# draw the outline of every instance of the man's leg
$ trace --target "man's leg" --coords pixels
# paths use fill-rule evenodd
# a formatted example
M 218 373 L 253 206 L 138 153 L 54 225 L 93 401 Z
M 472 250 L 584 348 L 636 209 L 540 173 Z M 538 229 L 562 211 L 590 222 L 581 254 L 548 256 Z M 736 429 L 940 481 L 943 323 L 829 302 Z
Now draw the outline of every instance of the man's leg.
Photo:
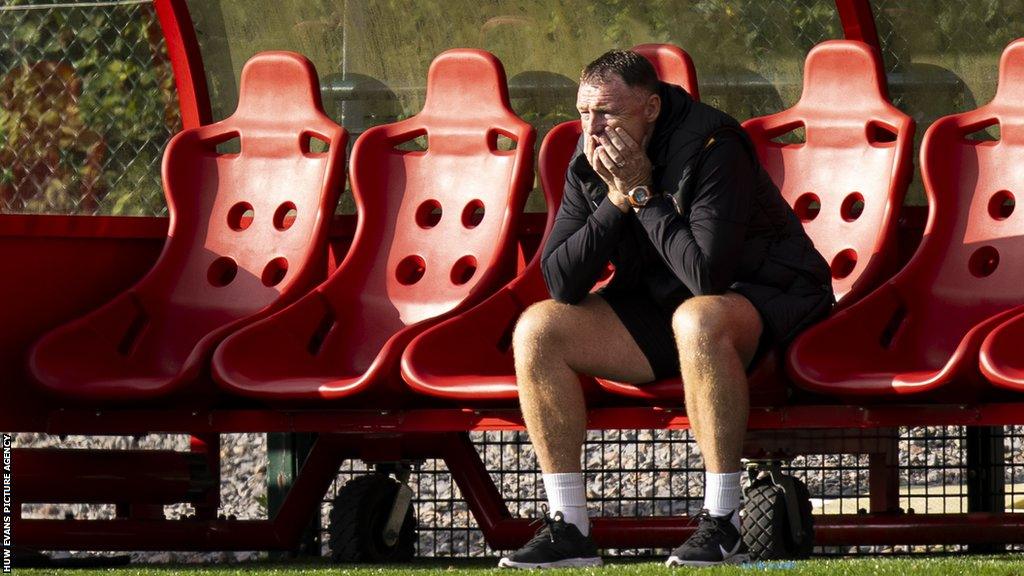
M 704 506 L 712 517 L 731 523 L 739 535 L 740 463 L 749 410 L 749 399 L 746 368 L 756 352 L 763 328 L 760 314 L 746 298 L 733 292 L 724 295 L 694 297 L 684 302 L 673 315 L 673 329 L 680 355 L 680 366 L 684 384 L 687 415 L 705 463 L 706 474 Z M 698 546 L 688 549 L 686 543 L 670 556 L 669 563 L 701 565 L 716 562 L 717 547 L 704 551 Z M 740 543 L 731 540 L 722 550 L 741 551 Z M 723 554 L 722 561 L 728 561 L 728 555 Z
M 589 531 L 584 481 L 580 466 L 580 459 L 587 430 L 587 411 L 578 373 L 631 382 L 646 382 L 655 378 L 650 365 L 631 335 L 602 296 L 591 294 L 577 306 L 546 300 L 530 306 L 518 321 L 513 338 L 516 377 L 519 388 L 519 402 L 529 435 L 540 462 L 552 515 L 560 510 L 566 521 L 578 526 L 585 536 Z
M 680 365 L 685 388 L 686 407 L 707 471 L 716 473 L 735 472 L 740 470 L 740 461 L 749 408 L 746 368 L 756 352 L 763 327 L 759 313 L 747 299 L 736 293 L 690 298 L 679 307 L 673 317 L 673 327 L 680 353 Z

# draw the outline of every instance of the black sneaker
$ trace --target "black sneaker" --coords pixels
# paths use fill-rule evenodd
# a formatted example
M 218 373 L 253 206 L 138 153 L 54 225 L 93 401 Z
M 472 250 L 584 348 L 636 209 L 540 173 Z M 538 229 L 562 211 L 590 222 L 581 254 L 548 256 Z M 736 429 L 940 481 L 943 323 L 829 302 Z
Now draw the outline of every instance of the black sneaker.
M 537 568 L 579 567 L 601 566 L 603 562 L 592 539 L 588 536 L 584 536 L 575 525 L 565 522 L 561 513 L 557 511 L 552 519 L 546 512 L 541 520 L 545 523 L 537 532 L 535 536 L 520 549 L 500 560 L 498 566 L 502 568 L 532 569 Z
M 722 564 L 736 564 L 746 562 L 749 556 L 739 530 L 730 522 L 735 511 L 724 517 L 714 517 L 706 510 L 702 510 L 696 517 L 699 521 L 698 529 L 684 543 L 674 550 L 666 562 L 666 566 L 712 566 Z

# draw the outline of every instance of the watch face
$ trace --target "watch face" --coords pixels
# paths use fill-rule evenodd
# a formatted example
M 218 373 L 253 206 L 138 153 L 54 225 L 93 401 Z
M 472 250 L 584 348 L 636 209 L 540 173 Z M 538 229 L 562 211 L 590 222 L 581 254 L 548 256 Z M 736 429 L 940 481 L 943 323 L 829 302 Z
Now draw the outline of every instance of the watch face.
M 633 203 L 638 206 L 644 206 L 648 201 L 650 197 L 648 189 L 644 186 L 640 186 L 630 191 L 630 195 L 633 199 Z

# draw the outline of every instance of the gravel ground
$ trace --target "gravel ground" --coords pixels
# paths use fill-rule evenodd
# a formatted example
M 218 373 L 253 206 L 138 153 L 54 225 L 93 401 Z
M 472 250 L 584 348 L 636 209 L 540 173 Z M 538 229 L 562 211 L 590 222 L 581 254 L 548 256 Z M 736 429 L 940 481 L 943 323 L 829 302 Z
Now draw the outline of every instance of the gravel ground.
M 700 508 L 703 489 L 702 463 L 697 447 L 686 431 L 591 431 L 585 455 L 591 512 L 595 515 L 667 515 L 693 513 Z M 416 512 L 420 528 L 420 555 L 489 555 L 466 505 L 441 461 L 427 461 L 415 472 L 411 482 L 417 494 Z M 899 463 L 904 491 L 918 493 L 922 489 L 959 491 L 964 472 L 965 444 L 958 429 L 929 428 L 905 431 L 900 441 Z M 220 514 L 243 519 L 266 519 L 266 436 L 262 434 L 231 434 L 221 436 L 222 481 Z M 543 494 L 532 450 L 524 433 L 504 432 L 472 435 L 512 513 L 527 516 L 537 514 Z M 829 501 L 854 502 L 867 491 L 867 455 L 798 456 L 791 465 L 808 484 L 814 501 L 824 508 Z M 100 437 L 70 436 L 63 439 L 42 434 L 17 434 L 15 447 L 36 447 L 188 450 L 187 435 L 108 436 Z M 134 562 L 241 562 L 267 556 L 259 552 L 190 553 L 176 552 L 135 552 L 130 554 Z M 113 505 L 68 505 L 40 504 L 24 506 L 23 513 L 27 518 L 113 518 Z M 1005 443 L 1007 463 L 1024 463 L 1024 439 L 1010 436 Z M 327 497 L 347 479 L 366 470 L 362 463 L 347 463 Z M 165 506 L 165 515 L 172 519 L 192 513 L 190 504 Z M 1024 465 L 1006 467 L 1007 482 L 1024 482 Z M 68 556 L 68 552 L 52 552 L 55 557 Z M 326 519 L 329 506 L 325 504 L 322 516 Z

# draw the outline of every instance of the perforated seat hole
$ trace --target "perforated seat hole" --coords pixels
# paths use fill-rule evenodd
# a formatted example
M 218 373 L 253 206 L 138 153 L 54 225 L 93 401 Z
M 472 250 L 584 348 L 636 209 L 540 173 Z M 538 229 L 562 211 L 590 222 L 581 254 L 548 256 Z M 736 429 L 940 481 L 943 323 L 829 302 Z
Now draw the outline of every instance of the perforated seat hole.
M 806 128 L 803 123 L 794 123 L 794 124 L 780 128 L 784 132 L 778 133 L 770 139 L 772 143 L 783 145 L 802 145 L 806 143 Z
M 1015 199 L 1013 194 L 1005 190 L 1000 190 L 993 195 L 989 202 L 988 209 L 992 218 L 996 220 L 1005 220 L 1012 214 L 1015 208 Z
M 236 263 L 231 257 L 220 257 L 212 262 L 208 270 L 208 280 L 210 284 L 216 287 L 222 287 L 231 283 L 237 275 L 238 268 Z
M 263 284 L 268 287 L 273 287 L 280 283 L 286 276 L 288 269 L 288 260 L 283 257 L 277 257 L 270 261 L 264 268 L 261 278 Z
M 396 278 L 398 282 L 404 285 L 412 285 L 419 281 L 423 276 L 425 272 L 425 262 L 423 258 L 419 256 L 413 255 L 405 257 L 398 265 L 396 271 Z
M 897 133 L 891 128 L 877 122 L 870 122 L 867 126 L 867 133 L 869 141 L 874 144 L 887 144 L 895 142 L 897 139 Z
M 841 215 L 844 220 L 848 222 L 856 221 L 862 215 L 865 205 L 865 201 L 863 196 L 858 192 L 854 192 L 846 196 L 841 207 Z
M 420 132 L 415 134 L 410 135 L 407 140 L 394 144 L 394 149 L 401 152 L 423 153 L 429 149 L 429 136 L 424 132 Z
M 488 135 L 488 145 L 492 152 L 503 153 L 507 153 L 516 150 L 517 146 L 516 140 L 507 135 L 495 130 L 491 130 Z
M 987 277 L 995 271 L 999 264 L 999 254 L 997 250 L 990 246 L 985 246 L 976 250 L 971 256 L 969 260 L 969 269 L 972 275 L 979 278 Z
M 274 225 L 276 229 L 283 231 L 288 229 L 293 225 L 297 215 L 297 209 L 294 203 L 290 202 L 285 202 L 280 205 L 275 212 L 274 219 Z
M 462 215 L 462 220 L 464 227 L 472 229 L 479 225 L 483 220 L 485 213 L 484 204 L 479 200 L 473 200 L 464 208 Z
M 214 144 L 214 150 L 217 155 L 224 156 L 237 156 L 240 152 L 240 137 L 236 134 L 225 135 L 226 139 L 215 143 Z
M 820 212 L 821 208 L 820 198 L 816 194 L 808 192 L 798 197 L 794 205 L 794 210 L 802 222 L 809 222 L 815 219 Z
M 451 275 L 451 280 L 454 285 L 463 285 L 470 281 L 474 275 L 477 269 L 477 261 L 475 257 L 468 255 L 459 259 L 452 268 Z
M 415 217 L 417 225 L 424 229 L 429 229 L 435 227 L 439 222 L 442 216 L 442 209 L 440 203 L 435 200 L 429 200 L 422 203 L 417 209 Z
M 233 205 L 228 212 L 228 224 L 231 229 L 237 231 L 241 231 L 246 229 L 251 225 L 254 218 L 254 211 L 252 205 L 246 202 L 240 202 Z
M 858 258 L 856 251 L 852 249 L 845 249 L 840 252 L 833 258 L 830 266 L 831 270 L 832 278 L 837 280 L 846 278 L 852 273 L 856 266 Z
M 322 154 L 329 151 L 330 145 L 328 141 L 312 134 L 306 133 L 301 136 L 300 141 L 300 147 L 303 153 Z

